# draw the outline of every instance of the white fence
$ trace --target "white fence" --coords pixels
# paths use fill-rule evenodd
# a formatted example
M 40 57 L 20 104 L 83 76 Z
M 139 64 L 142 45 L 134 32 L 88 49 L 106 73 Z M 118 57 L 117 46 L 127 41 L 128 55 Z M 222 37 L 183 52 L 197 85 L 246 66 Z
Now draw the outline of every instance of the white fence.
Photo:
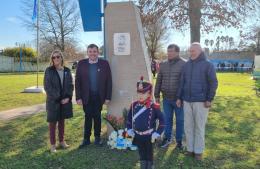
M 37 63 L 35 62 L 30 62 L 22 61 L 20 64 L 20 61 L 16 61 L 15 58 L 11 57 L 5 56 L 0 55 L 0 72 L 28 72 L 37 71 Z M 39 71 L 44 71 L 49 65 L 49 63 L 47 62 L 39 62 Z
M 254 62 L 255 68 L 255 69 L 260 70 L 260 55 L 256 55 L 255 58 Z

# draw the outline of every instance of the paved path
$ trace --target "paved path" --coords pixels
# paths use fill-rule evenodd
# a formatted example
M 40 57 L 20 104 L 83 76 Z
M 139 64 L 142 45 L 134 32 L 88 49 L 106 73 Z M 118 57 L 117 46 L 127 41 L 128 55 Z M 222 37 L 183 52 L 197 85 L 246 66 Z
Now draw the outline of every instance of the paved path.
M 18 117 L 31 115 L 34 114 L 42 112 L 44 112 L 46 111 L 46 107 L 45 104 L 38 104 L 36 105 L 24 107 L 21 107 L 9 110 L 7 110 L 0 112 L 0 121 L 4 121 L 14 119 Z M 75 99 L 73 96 L 73 104 L 76 104 Z
M 46 111 L 46 107 L 45 104 L 38 104 L 36 105 L 30 106 L 17 108 L 9 110 L 7 110 L 0 112 L 0 121 L 2 121 L 14 119 L 18 117 L 31 115 L 34 114 Z M 73 99 L 72 97 L 73 104 L 76 104 L 75 97 L 75 91 L 74 89 Z M 74 80 L 74 73 L 73 75 L 73 82 Z
M 41 112 L 46 111 L 45 106 L 45 104 L 38 104 L 38 105 L 23 107 L 13 109 L 0 112 L 0 120 L 4 121 L 14 119 L 18 117 L 31 115 L 34 114 Z
M 46 107 L 45 104 L 37 104 L 37 105 L 22 107 L 17 108 L 9 110 L 7 110 L 0 112 L 0 121 L 2 121 L 14 119 L 18 117 L 31 115 L 34 114 L 42 112 L 44 112 L 46 111 Z M 75 93 L 72 99 L 73 100 L 73 104 L 76 104 L 75 99 Z

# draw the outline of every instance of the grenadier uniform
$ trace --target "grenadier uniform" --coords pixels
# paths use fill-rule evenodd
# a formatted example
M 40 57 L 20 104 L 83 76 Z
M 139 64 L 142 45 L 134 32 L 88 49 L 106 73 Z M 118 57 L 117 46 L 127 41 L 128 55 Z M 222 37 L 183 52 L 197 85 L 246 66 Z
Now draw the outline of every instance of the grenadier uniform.
M 160 105 L 156 103 L 153 103 L 149 96 L 145 101 L 141 102 L 142 101 L 135 101 L 131 106 L 128 114 L 127 127 L 128 131 L 128 135 L 134 137 L 133 144 L 137 145 L 139 153 L 141 164 L 141 169 L 149 169 L 153 168 L 153 144 L 154 140 L 160 138 L 160 136 L 164 130 L 164 118 L 162 113 L 160 110 Z M 148 82 L 144 82 L 142 77 L 141 79 L 137 84 L 137 93 L 146 93 L 147 91 L 152 92 L 152 84 Z M 157 121 L 159 121 L 159 124 L 157 128 Z

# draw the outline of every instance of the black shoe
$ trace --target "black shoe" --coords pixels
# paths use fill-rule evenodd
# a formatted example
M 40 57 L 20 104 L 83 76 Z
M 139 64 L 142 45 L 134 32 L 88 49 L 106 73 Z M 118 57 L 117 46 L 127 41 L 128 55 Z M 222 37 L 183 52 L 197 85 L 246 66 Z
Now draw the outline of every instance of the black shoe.
M 164 138 L 164 139 L 161 144 L 161 147 L 164 148 L 165 148 L 172 143 L 172 140 L 170 139 Z
M 78 148 L 80 149 L 84 148 L 88 145 L 90 145 L 90 140 L 89 139 L 87 140 L 83 140 L 83 141 L 79 146 Z
M 174 148 L 181 150 L 183 150 L 183 146 L 181 141 L 178 141 L 176 147 Z
M 94 144 L 97 145 L 102 146 L 103 144 L 103 143 L 100 137 L 95 137 L 95 141 Z

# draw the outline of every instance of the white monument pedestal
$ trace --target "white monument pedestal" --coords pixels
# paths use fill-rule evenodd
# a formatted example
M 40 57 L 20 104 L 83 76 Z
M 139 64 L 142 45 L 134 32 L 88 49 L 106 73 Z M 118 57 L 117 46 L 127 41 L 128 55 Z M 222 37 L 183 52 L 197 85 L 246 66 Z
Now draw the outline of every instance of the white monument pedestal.
M 24 93 L 44 93 L 44 90 L 42 86 L 37 86 L 39 87 L 35 86 L 30 87 L 26 88 L 25 88 L 23 92 Z

